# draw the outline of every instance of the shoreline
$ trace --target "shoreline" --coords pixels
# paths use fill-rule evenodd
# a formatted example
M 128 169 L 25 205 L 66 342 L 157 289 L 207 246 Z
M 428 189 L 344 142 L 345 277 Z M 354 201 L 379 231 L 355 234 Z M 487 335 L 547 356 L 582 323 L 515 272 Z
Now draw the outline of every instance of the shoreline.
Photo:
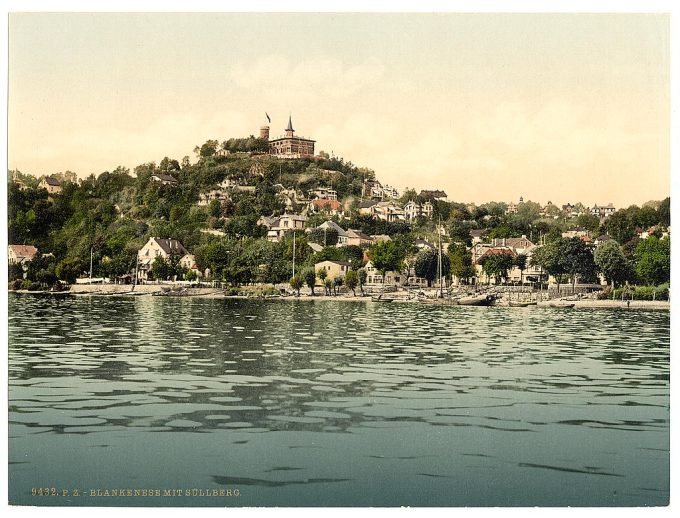
M 217 288 L 187 288 L 188 293 L 181 295 L 162 295 L 167 298 L 235 299 L 240 300 L 332 301 L 351 302 L 374 302 L 369 294 L 355 296 L 344 293 L 336 296 L 303 294 L 299 296 L 293 295 L 281 296 L 277 295 L 267 296 L 225 295 L 223 289 Z M 18 290 L 7 290 L 11 293 L 43 295 L 70 296 L 120 297 L 150 297 L 161 292 L 160 287 L 155 285 L 138 285 L 134 291 L 130 290 L 128 286 L 115 285 L 95 286 L 81 285 L 67 291 L 57 292 Z M 589 299 L 573 300 L 554 299 L 550 302 L 568 305 L 573 304 L 573 308 L 624 309 L 665 310 L 670 311 L 670 301 L 657 301 L 635 300 L 630 301 Z M 427 306 L 435 301 L 422 301 L 416 298 L 408 299 L 397 294 L 389 294 L 390 301 L 398 303 L 421 303 Z M 546 308 L 548 301 L 543 301 L 537 305 L 528 307 Z M 507 304 L 502 302 L 494 307 L 510 308 Z M 519 307 L 511 309 L 523 310 L 527 308 Z M 550 309 L 569 309 L 566 307 Z M 458 304 L 441 304 L 454 306 Z

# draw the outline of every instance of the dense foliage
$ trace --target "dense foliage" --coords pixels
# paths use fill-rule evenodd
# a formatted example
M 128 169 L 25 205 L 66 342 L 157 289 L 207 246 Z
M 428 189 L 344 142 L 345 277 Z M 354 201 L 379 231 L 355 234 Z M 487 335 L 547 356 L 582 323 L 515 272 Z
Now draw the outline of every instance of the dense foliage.
M 8 243 L 36 245 L 41 255 L 25 266 L 11 265 L 8 277 L 22 286 L 53 286 L 58 279 L 68 283 L 88 274 L 91 262 L 93 277 L 113 277 L 134 273 L 137 252 L 151 236 L 177 239 L 194 254 L 200 271 L 235 286 L 250 283 L 289 283 L 293 270 L 293 247 L 295 252 L 296 287 L 301 282 L 313 289 L 318 279 L 313 265 L 323 260 L 348 261 L 354 273 L 341 280 L 319 279 L 327 291 L 337 290 L 339 281 L 353 291 L 364 286 L 366 257 L 382 273 L 412 265 L 418 275 L 432 282 L 438 275 L 438 254 L 431 250 L 420 252 L 413 246 L 416 237 L 436 242 L 438 220 L 446 231 L 448 253 L 441 258 L 444 276 L 453 275 L 462 283 L 471 282 L 477 276 L 470 251 L 472 230 L 484 231 L 484 240 L 525 236 L 541 246 L 534 250 L 530 261 L 562 282 L 593 281 L 599 271 L 615 287 L 627 282 L 657 286 L 670 280 L 670 239 L 660 237 L 670 224 L 670 199 L 621 209 L 605 219 L 586 213 L 571 219 L 556 206 L 543 207 L 531 201 L 520 203 L 511 214 L 506 203 L 492 202 L 479 205 L 440 201 L 407 188 L 399 202 L 432 203 L 434 218 L 418 217 L 414 222 L 389 222 L 358 214 L 358 203 L 362 198 L 364 181 L 375 180 L 375 172 L 327 155 L 282 161 L 266 154 L 266 141 L 252 137 L 209 140 L 195 149 L 197 160 L 168 158 L 136 166 L 133 171 L 121 167 L 79 180 L 71 171 L 50 175 L 61 182 L 62 192 L 52 195 L 38 186 L 39 178 L 11 170 L 8 186 Z M 308 214 L 309 229 L 331 218 L 344 229 L 391 237 L 370 247 L 349 246 L 337 248 L 338 233 L 334 230 L 314 230 L 294 236 L 287 234 L 281 242 L 268 242 L 261 217 L 305 210 L 307 205 L 286 199 L 282 192 L 297 192 L 303 197 L 318 187 L 332 188 L 348 210 L 346 220 L 321 214 Z M 512 267 L 527 268 L 527 256 L 490 257 L 482 266 L 487 275 L 501 281 Z M 155 279 L 188 279 L 196 277 L 172 259 L 152 264 L 151 272 Z M 594 247 L 578 239 L 562 238 L 562 233 L 576 226 L 589 231 L 593 237 L 607 233 L 613 240 Z M 216 189 L 226 179 L 232 187 L 222 189 L 223 197 L 199 204 L 201 196 Z M 153 178 L 157 174 L 172 175 L 178 182 L 167 185 Z M 307 243 L 324 246 L 316 253 Z M 643 230 L 651 235 L 642 239 Z

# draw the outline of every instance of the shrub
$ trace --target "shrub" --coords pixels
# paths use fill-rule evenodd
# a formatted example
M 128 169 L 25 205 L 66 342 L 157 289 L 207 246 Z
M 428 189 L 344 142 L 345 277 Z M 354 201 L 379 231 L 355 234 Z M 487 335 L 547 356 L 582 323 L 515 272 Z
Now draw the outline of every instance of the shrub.
M 618 300 L 668 300 L 669 284 L 666 283 L 658 286 L 633 286 L 618 288 L 612 291 L 608 291 L 606 297 L 603 294 L 602 298 Z

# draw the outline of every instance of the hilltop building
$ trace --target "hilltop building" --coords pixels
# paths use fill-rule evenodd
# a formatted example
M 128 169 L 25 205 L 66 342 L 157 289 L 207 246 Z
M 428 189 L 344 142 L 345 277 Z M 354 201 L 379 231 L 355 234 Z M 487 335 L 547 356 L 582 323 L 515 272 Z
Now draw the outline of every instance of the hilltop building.
M 47 176 L 40 181 L 39 187 L 47 190 L 48 194 L 56 194 L 60 193 L 62 189 L 61 184 L 58 180 L 52 177 Z
M 425 198 L 430 198 L 436 200 L 447 202 L 448 200 L 448 196 L 445 191 L 439 190 L 421 190 L 419 196 Z
M 607 204 L 609 205 L 603 206 L 598 206 L 596 203 L 590 210 L 591 214 L 598 217 L 602 219 L 606 218 L 610 216 L 616 212 L 616 210 L 612 203 Z
M 176 185 L 178 182 L 172 175 L 162 174 L 159 173 L 151 175 L 150 180 L 157 182 L 159 182 L 163 185 Z
M 291 117 L 289 117 L 288 125 L 283 136 L 269 141 L 269 126 L 262 126 L 260 129 L 260 138 L 269 142 L 269 153 L 279 158 L 300 158 L 304 156 L 314 156 L 315 141 L 311 139 L 295 136 Z

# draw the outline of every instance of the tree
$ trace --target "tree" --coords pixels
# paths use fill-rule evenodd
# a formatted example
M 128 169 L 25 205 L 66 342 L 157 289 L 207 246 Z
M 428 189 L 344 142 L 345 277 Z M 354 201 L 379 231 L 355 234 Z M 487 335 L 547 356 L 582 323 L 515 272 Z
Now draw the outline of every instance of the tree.
M 518 204 L 516 213 L 511 216 L 511 220 L 514 226 L 521 228 L 523 230 L 527 229 L 529 224 L 540 218 L 542 207 L 537 202 L 527 201 Z
M 338 240 L 338 231 L 333 228 L 321 228 L 317 227 L 317 228 L 312 229 L 308 236 L 309 241 L 325 246 L 324 247 L 337 245 Z
M 621 209 L 616 212 L 607 219 L 605 224 L 608 234 L 619 243 L 624 244 L 635 236 L 635 231 L 634 214 L 638 207 L 632 206 L 627 209 Z
M 516 266 L 520 271 L 520 284 L 524 283 L 523 282 L 523 272 L 526 268 L 527 264 L 527 255 L 523 254 L 518 254 L 514 259 L 514 266 Z
M 302 276 L 306 284 L 311 290 L 311 295 L 314 296 L 315 294 L 314 290 L 317 276 L 313 268 L 308 268 L 303 271 Z
M 176 171 L 180 171 L 180 165 L 178 161 L 174 159 L 171 159 L 166 156 L 161 161 L 159 165 L 159 169 L 162 173 L 169 174 Z
M 221 204 L 220 200 L 214 199 L 216 200 L 211 200 L 211 201 L 208 207 L 208 213 L 212 216 L 216 218 L 218 218 L 221 216 L 222 210 Z
M 295 290 L 297 291 L 297 296 L 301 295 L 300 294 L 300 290 L 302 287 L 304 283 L 302 277 L 298 274 L 297 274 L 291 278 L 289 282 L 290 286 Z
M 495 285 L 499 283 L 500 279 L 507 279 L 509 270 L 513 267 L 513 255 L 506 253 L 500 253 L 487 256 L 483 259 L 482 266 L 483 269 L 488 278 L 494 277 L 495 281 Z
M 23 279 L 24 270 L 23 269 L 23 265 L 20 263 L 8 263 L 8 280 L 11 281 L 18 279 Z
M 324 282 L 325 294 L 326 295 L 331 295 L 331 290 L 333 283 L 333 281 L 329 278 L 325 278 Z
M 451 268 L 451 261 L 447 255 L 442 255 L 442 272 L 439 271 L 439 255 L 437 251 L 433 249 L 428 248 L 419 252 L 416 258 L 414 266 L 415 273 L 418 277 L 425 278 L 428 282 L 428 287 L 432 286 L 432 282 L 438 277 L 447 277 Z
M 356 270 L 349 270 L 345 277 L 345 283 L 348 288 L 352 291 L 354 296 L 356 296 L 355 290 L 359 282 L 359 275 Z
M 666 227 L 670 225 L 670 198 L 668 197 L 661 201 L 657 210 L 658 218 L 660 224 Z
M 328 274 L 327 270 L 324 268 L 320 268 L 317 273 L 318 278 L 322 281 L 322 285 L 323 284 L 325 289 L 324 291 L 324 295 L 328 294 L 327 293 L 328 286 L 325 281 L 326 281 Z
M 490 230 L 487 234 L 488 238 L 492 239 L 494 238 L 499 239 L 512 237 L 517 233 L 511 226 L 506 223 L 501 223 Z
M 465 221 L 460 221 L 454 220 L 449 227 L 449 232 L 452 240 L 461 242 L 470 247 L 472 243 L 472 237 L 470 232 L 473 228 L 477 228 L 473 223 Z
M 616 241 L 610 240 L 598 246 L 594 255 L 595 264 L 603 275 L 607 283 L 611 283 L 615 289 L 617 284 L 621 285 L 626 281 L 632 279 L 633 273 L 631 263 L 625 256 L 621 247 Z
M 459 244 L 449 246 L 448 254 L 451 266 L 451 272 L 458 280 L 464 284 L 467 284 L 471 278 L 475 277 L 475 269 L 472 263 L 472 253 L 463 245 Z
M 385 275 L 387 271 L 400 271 L 402 267 L 405 256 L 405 250 L 399 246 L 395 241 L 385 241 L 375 245 L 368 250 L 368 254 L 375 268 L 381 273 L 384 285 Z
M 561 275 L 565 274 L 562 263 L 559 260 L 559 248 L 562 238 L 550 241 L 549 241 L 544 245 L 537 248 L 532 255 L 530 263 L 535 266 L 538 266 L 548 274 L 554 276 L 557 282 L 558 290 L 560 285 Z
M 587 229 L 595 237 L 599 236 L 600 221 L 598 217 L 589 213 L 584 213 L 579 215 L 576 219 L 576 225 L 583 228 Z
M 657 285 L 670 281 L 670 259 L 671 247 L 669 238 L 659 239 L 655 236 L 652 236 L 640 241 L 635 250 L 636 268 L 635 269 L 637 274 L 646 284 Z
M 198 150 L 200 157 L 208 157 L 213 156 L 216 152 L 219 144 L 217 140 L 208 140 Z
M 339 289 L 344 283 L 344 277 L 342 276 L 338 276 L 333 279 L 333 292 L 336 296 Z
M 596 268 L 593 257 L 592 250 L 586 245 L 584 241 L 577 237 L 569 239 L 564 239 L 558 244 L 559 256 L 559 262 L 564 272 L 570 276 L 572 284 L 572 292 L 574 292 L 577 277 L 579 276 L 587 278 L 591 278 L 595 276 Z
M 164 257 L 157 256 L 152 264 L 151 271 L 153 275 L 154 279 L 161 280 L 166 280 L 170 277 L 171 273 L 171 267 Z
M 58 263 L 56 267 L 55 272 L 58 278 L 70 284 L 74 284 L 76 280 L 83 270 L 83 266 L 79 258 L 71 258 L 69 259 L 65 259 Z
M 398 200 L 401 205 L 404 205 L 410 201 L 416 200 L 418 196 L 416 190 L 412 188 L 407 187 L 404 191 L 402 195 Z
M 367 278 L 367 273 L 365 269 L 360 269 L 359 272 L 359 285 L 362 295 L 364 294 L 363 290 L 363 286 L 366 284 Z
M 351 270 L 358 270 L 362 267 L 363 263 L 364 255 L 364 250 L 360 246 L 354 245 L 348 245 L 341 248 L 341 250 L 345 260 L 350 263 Z
M 659 223 L 659 216 L 657 211 L 654 207 L 648 206 L 642 206 L 633 216 L 633 220 L 635 224 L 643 229 L 646 229 L 658 223 Z

